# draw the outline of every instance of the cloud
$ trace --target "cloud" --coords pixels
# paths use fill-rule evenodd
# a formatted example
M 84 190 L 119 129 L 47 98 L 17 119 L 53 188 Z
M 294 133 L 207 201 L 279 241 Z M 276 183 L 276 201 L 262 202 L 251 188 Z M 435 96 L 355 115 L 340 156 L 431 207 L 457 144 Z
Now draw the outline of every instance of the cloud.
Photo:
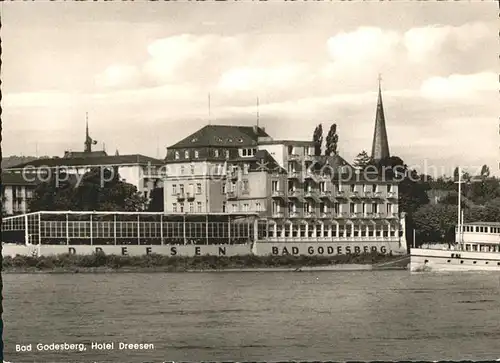
M 478 41 L 488 37 L 492 30 L 482 23 L 468 23 L 458 27 L 437 25 L 424 27 L 413 28 L 405 32 L 402 41 L 408 52 L 408 57 L 410 61 L 420 63 L 425 62 L 434 57 L 439 57 L 440 53 L 447 45 L 451 45 L 463 52 L 476 45 Z
M 2 102 L 4 108 L 28 108 L 43 107 L 47 108 L 49 107 L 58 108 L 71 107 L 79 103 L 80 99 L 79 100 L 80 95 L 63 92 L 51 91 L 40 91 L 36 92 L 28 92 L 10 93 L 4 94 Z
M 361 27 L 352 32 L 342 32 L 328 39 L 327 44 L 328 52 L 333 61 L 353 63 L 359 64 L 368 61 L 378 60 L 382 58 L 390 57 L 394 51 L 399 41 L 400 37 L 395 31 L 385 31 L 379 28 L 373 27 Z
M 140 77 L 140 72 L 135 66 L 127 65 L 122 65 L 118 64 L 109 66 L 105 71 L 97 75 L 95 79 L 96 84 L 98 87 L 113 88 L 121 88 L 136 85 Z
M 295 83 L 302 78 L 307 77 L 309 71 L 305 65 L 295 64 L 286 64 L 281 67 L 267 68 L 234 68 L 224 73 L 221 77 L 217 86 L 220 90 L 227 91 L 248 91 L 262 89 L 276 89 L 285 88 Z
M 420 90 L 423 97 L 436 100 L 455 98 L 463 98 L 475 96 L 484 91 L 489 91 L 495 94 L 498 89 L 498 74 L 487 72 L 465 75 L 454 74 L 447 77 L 432 77 L 425 80 L 422 84 Z

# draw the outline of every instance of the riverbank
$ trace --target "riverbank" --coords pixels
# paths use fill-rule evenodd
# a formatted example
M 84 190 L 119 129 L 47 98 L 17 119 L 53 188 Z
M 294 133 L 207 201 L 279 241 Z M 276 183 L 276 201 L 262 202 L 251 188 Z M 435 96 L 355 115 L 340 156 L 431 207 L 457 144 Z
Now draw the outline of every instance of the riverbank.
M 407 263 L 397 264 L 404 256 L 392 256 L 376 253 L 353 255 L 321 256 L 258 256 L 252 255 L 225 257 L 214 256 L 174 257 L 154 254 L 139 256 L 128 256 L 106 255 L 102 252 L 90 255 L 77 255 L 67 254 L 55 256 L 46 256 L 34 257 L 28 256 L 4 257 L 2 265 L 4 273 L 70 273 L 153 272 L 214 272 L 221 271 L 226 272 L 259 271 L 291 271 L 299 272 L 312 271 L 343 271 L 381 269 L 403 269 Z

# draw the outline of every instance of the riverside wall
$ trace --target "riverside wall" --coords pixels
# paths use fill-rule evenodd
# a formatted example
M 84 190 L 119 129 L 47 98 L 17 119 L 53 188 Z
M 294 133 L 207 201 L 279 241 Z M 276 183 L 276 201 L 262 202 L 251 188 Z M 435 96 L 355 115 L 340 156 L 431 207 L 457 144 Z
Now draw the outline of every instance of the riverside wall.
M 140 256 L 150 254 L 157 254 L 171 256 L 183 256 L 188 257 L 208 255 L 225 256 L 249 255 L 253 254 L 258 256 L 273 255 L 287 255 L 328 256 L 369 253 L 374 252 L 385 254 L 401 255 L 407 253 L 406 246 L 402 246 L 399 241 L 361 241 L 355 242 L 351 241 L 319 242 L 266 242 L 230 245 L 226 244 L 202 245 L 29 245 L 3 244 L 3 257 L 20 255 L 29 256 L 44 256 L 64 254 L 69 253 L 83 255 L 88 255 L 100 251 L 109 255 Z

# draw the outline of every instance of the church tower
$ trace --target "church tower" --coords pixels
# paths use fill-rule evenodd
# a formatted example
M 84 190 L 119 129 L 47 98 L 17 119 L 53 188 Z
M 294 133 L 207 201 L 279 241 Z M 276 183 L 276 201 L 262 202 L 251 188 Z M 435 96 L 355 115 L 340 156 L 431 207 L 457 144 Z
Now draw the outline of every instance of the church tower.
M 385 158 L 390 157 L 388 142 L 385 120 L 382 98 L 381 91 L 381 87 L 380 83 L 381 79 L 379 75 L 379 82 L 378 97 L 376 113 L 375 126 L 373 139 L 372 150 L 371 156 L 373 160 L 378 161 Z

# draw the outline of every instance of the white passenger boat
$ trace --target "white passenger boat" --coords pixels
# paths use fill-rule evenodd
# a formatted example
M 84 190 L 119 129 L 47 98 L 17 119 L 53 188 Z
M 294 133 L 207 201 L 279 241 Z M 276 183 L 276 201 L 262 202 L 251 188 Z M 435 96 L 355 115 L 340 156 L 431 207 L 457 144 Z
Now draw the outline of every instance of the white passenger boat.
M 410 248 L 410 271 L 417 272 L 431 271 L 435 272 L 446 271 L 500 271 L 500 222 L 481 222 L 463 223 L 463 215 L 461 212 L 461 171 L 459 170 L 458 217 L 458 225 L 455 229 L 455 244 L 449 246 L 417 248 Z

